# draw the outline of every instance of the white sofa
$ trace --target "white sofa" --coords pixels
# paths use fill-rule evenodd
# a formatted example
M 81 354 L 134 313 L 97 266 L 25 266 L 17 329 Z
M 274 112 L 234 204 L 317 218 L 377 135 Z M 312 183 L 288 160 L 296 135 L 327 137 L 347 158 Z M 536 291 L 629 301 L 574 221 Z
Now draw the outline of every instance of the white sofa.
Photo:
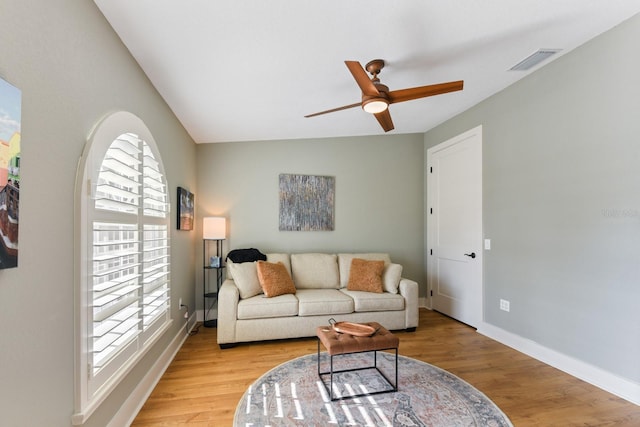
M 418 284 L 414 281 L 401 277 L 402 266 L 391 262 L 389 255 L 381 253 L 346 253 L 334 254 L 312 253 L 291 254 L 271 253 L 266 255 L 268 263 L 282 262 L 293 280 L 296 294 L 287 294 L 268 298 L 261 292 L 255 262 L 237 264 L 227 261 L 227 277 L 219 289 L 217 335 L 217 341 L 221 348 L 232 347 L 235 343 L 314 336 L 317 326 L 328 325 L 331 318 L 337 321 L 364 322 L 376 321 L 390 330 L 415 330 L 418 324 Z M 347 289 L 351 265 L 353 258 L 384 261 L 384 271 L 382 275 L 384 293 L 351 290 Z

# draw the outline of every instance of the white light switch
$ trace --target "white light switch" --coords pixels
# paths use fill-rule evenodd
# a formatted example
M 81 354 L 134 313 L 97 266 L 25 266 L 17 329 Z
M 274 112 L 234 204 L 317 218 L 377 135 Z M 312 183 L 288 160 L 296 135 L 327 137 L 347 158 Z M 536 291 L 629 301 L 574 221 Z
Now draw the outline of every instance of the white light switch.
M 484 249 L 486 250 L 490 250 L 491 248 L 491 240 L 489 239 L 484 239 Z

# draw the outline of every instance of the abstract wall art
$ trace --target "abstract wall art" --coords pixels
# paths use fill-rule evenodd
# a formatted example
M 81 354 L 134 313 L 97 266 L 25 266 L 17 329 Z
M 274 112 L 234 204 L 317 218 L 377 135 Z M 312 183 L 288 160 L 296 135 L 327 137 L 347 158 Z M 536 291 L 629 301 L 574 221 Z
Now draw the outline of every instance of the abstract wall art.
M 334 231 L 335 178 L 330 176 L 279 174 L 279 231 Z

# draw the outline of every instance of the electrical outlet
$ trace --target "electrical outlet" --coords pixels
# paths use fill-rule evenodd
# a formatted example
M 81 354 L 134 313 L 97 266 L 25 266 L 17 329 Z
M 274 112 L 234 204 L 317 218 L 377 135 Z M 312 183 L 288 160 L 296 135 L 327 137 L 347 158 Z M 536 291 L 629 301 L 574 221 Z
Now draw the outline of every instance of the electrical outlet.
M 179 298 L 179 309 L 181 309 L 183 304 L 182 303 L 182 298 Z
M 186 311 L 184 315 L 184 318 L 187 319 L 188 319 L 189 315 L 188 311 Z
M 509 312 L 510 310 L 510 302 L 506 300 L 502 299 L 500 299 L 500 309 L 504 311 Z

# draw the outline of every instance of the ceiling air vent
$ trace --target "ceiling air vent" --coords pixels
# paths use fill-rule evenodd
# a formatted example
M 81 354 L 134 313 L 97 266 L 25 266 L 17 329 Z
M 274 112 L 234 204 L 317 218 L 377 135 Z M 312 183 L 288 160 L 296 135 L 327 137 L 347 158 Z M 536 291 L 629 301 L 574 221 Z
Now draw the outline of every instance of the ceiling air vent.
M 525 71 L 530 69 L 542 62 L 546 60 L 553 55 L 560 51 L 562 49 L 540 49 L 510 68 L 511 71 Z

